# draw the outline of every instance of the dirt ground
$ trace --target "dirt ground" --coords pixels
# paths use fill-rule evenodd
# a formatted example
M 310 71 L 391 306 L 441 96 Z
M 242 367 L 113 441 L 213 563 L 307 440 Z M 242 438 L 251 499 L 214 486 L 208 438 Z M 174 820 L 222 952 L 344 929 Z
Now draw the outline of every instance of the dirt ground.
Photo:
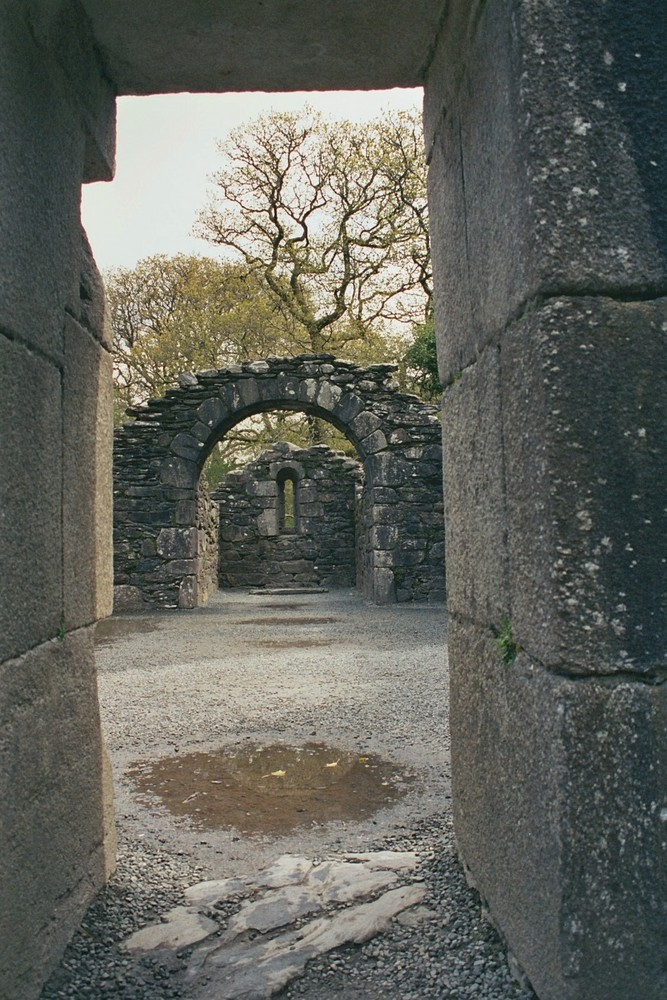
M 157 612 L 113 617 L 97 625 L 97 649 L 100 700 L 104 729 L 115 775 L 117 820 L 121 833 L 181 850 L 210 872 L 210 877 L 257 869 L 282 852 L 315 854 L 342 848 L 348 850 L 448 808 L 451 796 L 447 720 L 446 614 L 443 605 L 373 606 L 353 590 L 314 594 L 269 595 L 227 590 L 218 592 L 207 607 L 188 612 Z M 218 766 L 224 757 L 228 771 L 212 780 L 226 786 L 230 808 L 211 812 L 211 793 L 201 789 L 202 768 Z M 320 775 L 329 781 L 311 801 L 320 779 L 304 774 L 305 761 L 321 760 Z M 367 778 L 377 772 L 379 787 L 374 792 Z M 301 757 L 301 777 L 294 757 Z

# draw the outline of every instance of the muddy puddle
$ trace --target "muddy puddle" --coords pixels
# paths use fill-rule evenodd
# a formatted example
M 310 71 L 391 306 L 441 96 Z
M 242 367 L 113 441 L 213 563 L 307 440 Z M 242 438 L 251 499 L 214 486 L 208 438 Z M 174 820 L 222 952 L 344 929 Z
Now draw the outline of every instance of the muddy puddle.
M 302 609 L 307 606 L 305 603 L 285 602 L 266 602 L 256 606 L 260 609 L 269 609 L 292 610 Z
M 230 624 L 243 625 L 317 625 L 334 623 L 340 620 L 336 617 L 328 616 L 319 617 L 311 616 L 296 616 L 290 617 L 268 616 L 258 617 L 231 621 Z
M 158 802 L 174 816 L 186 818 L 198 830 L 233 829 L 245 834 L 285 834 L 299 827 L 339 820 L 365 820 L 380 809 L 391 805 L 406 793 L 414 774 L 379 756 L 344 750 L 316 742 L 295 746 L 279 743 L 269 746 L 245 743 L 213 752 L 196 752 L 130 765 L 127 774 L 136 792 L 150 809 Z
M 258 640 L 251 644 L 256 648 L 271 649 L 285 649 L 312 648 L 330 646 L 333 644 L 333 640 L 327 639 L 268 639 L 266 640 Z
M 157 624 L 152 620 L 145 618 L 117 616 L 112 616 L 96 622 L 94 635 L 96 646 L 108 646 L 118 639 L 132 636 L 136 634 L 149 633 L 156 630 Z

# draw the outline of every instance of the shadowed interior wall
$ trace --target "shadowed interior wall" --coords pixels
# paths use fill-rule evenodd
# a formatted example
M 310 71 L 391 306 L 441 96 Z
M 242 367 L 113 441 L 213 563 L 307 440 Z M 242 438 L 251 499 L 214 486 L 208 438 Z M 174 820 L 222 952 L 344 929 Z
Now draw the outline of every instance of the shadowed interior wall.
M 425 117 L 443 402 L 448 602 L 450 613 L 451 724 L 455 826 L 459 847 L 490 912 L 542 1000 L 656 1000 L 667 995 L 667 531 L 667 339 L 666 150 L 667 40 L 663 10 L 651 2 L 625 3 L 582 0 L 472 2 L 451 2 L 427 81 Z
M 221 587 L 274 586 L 319 586 L 350 587 L 356 584 L 356 486 L 364 476 L 358 462 L 324 445 L 301 448 L 286 442 L 277 442 L 241 470 L 229 474 L 211 495 L 219 503 L 220 517 L 219 570 Z M 285 501 L 286 483 L 291 483 L 291 517 Z
M 4 1000 L 27 1000 L 36 996 L 91 899 L 109 872 L 114 856 L 108 773 L 101 739 L 93 650 L 93 622 L 111 610 L 111 361 L 103 317 L 103 291 L 79 219 L 80 181 L 109 176 L 113 159 L 114 100 L 91 47 L 85 18 L 30 11 L 28 4 L 3 4 L 0 10 L 0 118 L 4 134 L 0 150 L 0 243 L 4 251 L 0 279 L 0 559 L 4 573 L 0 606 L 0 993 Z
M 667 480 L 666 136 L 667 58 L 663 5 L 652 0 L 493 0 L 368 0 L 325 5 L 278 0 L 271 4 L 139 0 L 110 4 L 105 0 L 10 0 L 0 7 L 0 233 L 4 256 L 0 276 L 0 544 L 4 586 L 0 617 L 0 981 L 8 1000 L 33 1000 L 106 871 L 104 767 L 93 667 L 92 622 L 110 609 L 110 363 L 98 280 L 79 227 L 79 184 L 112 176 L 114 93 L 283 86 L 386 86 L 426 83 L 426 125 L 445 440 L 454 809 L 458 843 L 490 912 L 543 1000 L 662 1000 L 667 992 L 666 545 L 664 485 Z M 181 499 L 196 505 L 196 460 L 172 452 L 173 486 L 190 461 Z M 238 23 L 246 26 L 240 50 L 233 49 Z M 165 551 L 180 537 L 166 531 Z

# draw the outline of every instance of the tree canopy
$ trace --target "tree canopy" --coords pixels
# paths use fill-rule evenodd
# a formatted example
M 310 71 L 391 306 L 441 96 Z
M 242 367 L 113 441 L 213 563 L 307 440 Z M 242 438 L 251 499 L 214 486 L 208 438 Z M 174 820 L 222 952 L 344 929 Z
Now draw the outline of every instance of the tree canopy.
M 404 385 L 427 401 L 433 401 L 438 399 L 442 392 L 438 368 L 434 318 L 432 316 L 425 324 L 414 328 L 412 342 L 401 358 L 401 377 Z
M 329 352 L 364 365 L 381 361 L 399 362 L 401 386 L 429 397 L 439 389 L 424 330 L 432 330 L 432 288 L 421 121 L 407 112 L 388 114 L 370 123 L 330 122 L 307 108 L 302 114 L 270 114 L 235 131 L 220 146 L 223 161 L 209 206 L 199 214 L 196 232 L 224 251 L 222 258 L 156 255 L 142 260 L 133 269 L 118 268 L 105 275 L 113 334 L 117 421 L 129 405 L 162 395 L 182 371 L 220 368 L 243 359 Z M 220 472 L 272 441 L 284 435 L 302 443 L 318 439 L 339 447 L 345 443 L 337 431 L 301 414 L 263 414 L 231 431 L 212 457 Z
M 272 113 L 234 131 L 220 147 L 224 167 L 214 176 L 215 188 L 208 207 L 200 213 L 195 232 L 222 249 L 263 283 L 277 305 L 293 319 L 301 351 L 344 353 L 351 343 L 366 339 L 369 329 L 386 323 L 426 321 L 431 313 L 431 278 L 425 176 L 420 123 L 415 115 L 404 112 L 386 115 L 370 123 L 331 122 L 308 108 L 301 114 Z
M 266 292 L 254 276 L 236 265 L 202 257 L 179 255 L 172 257 L 158 255 L 141 260 L 133 269 L 118 268 L 106 274 L 105 279 L 113 338 L 116 394 L 118 405 L 124 407 L 162 394 L 181 372 L 222 367 L 241 359 L 269 354 L 292 353 L 294 322 Z

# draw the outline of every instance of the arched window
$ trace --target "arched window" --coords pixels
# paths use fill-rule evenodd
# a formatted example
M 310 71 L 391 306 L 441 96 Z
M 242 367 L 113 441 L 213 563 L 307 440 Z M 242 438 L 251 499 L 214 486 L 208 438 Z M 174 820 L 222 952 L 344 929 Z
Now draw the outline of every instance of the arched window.
M 277 474 L 278 494 L 278 533 L 298 533 L 298 475 L 293 469 L 284 469 Z

